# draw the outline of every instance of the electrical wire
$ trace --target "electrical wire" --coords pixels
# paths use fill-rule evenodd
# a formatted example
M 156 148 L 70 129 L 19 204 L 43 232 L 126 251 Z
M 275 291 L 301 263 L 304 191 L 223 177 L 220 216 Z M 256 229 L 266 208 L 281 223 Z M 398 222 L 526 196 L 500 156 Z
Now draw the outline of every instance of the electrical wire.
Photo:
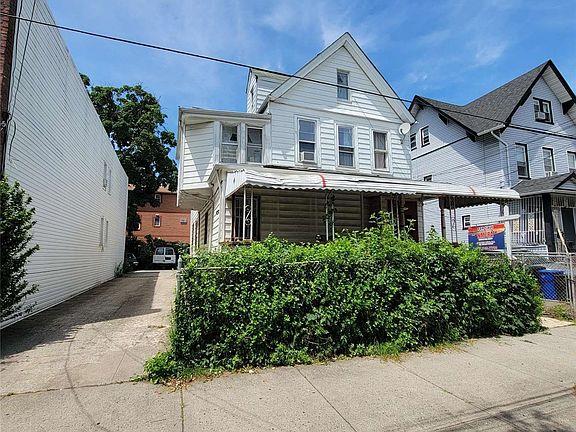
M 382 97 L 386 99 L 395 100 L 407 103 L 411 103 L 413 101 L 395 96 L 383 95 L 382 93 L 346 86 L 339 85 L 335 83 L 318 80 L 307 77 L 286 73 L 231 60 L 191 52 L 179 49 L 162 46 L 128 39 L 56 24 L 15 16 L 17 15 L 4 14 L 10 17 L 31 23 L 56 28 L 62 30 L 94 37 L 128 44 L 172 53 L 243 68 L 256 70 L 278 75 L 287 78 L 296 78 L 301 80 L 334 87 L 346 88 L 352 91 Z M 498 122 L 505 126 L 548 135 L 556 135 L 543 129 L 535 128 L 528 128 L 524 126 L 515 124 L 498 119 L 476 114 L 468 113 L 459 110 L 443 108 L 443 111 L 456 113 L 476 118 Z M 562 137 L 576 140 L 576 136 L 571 136 L 559 135 Z M 435 108 L 431 103 L 426 105 Z

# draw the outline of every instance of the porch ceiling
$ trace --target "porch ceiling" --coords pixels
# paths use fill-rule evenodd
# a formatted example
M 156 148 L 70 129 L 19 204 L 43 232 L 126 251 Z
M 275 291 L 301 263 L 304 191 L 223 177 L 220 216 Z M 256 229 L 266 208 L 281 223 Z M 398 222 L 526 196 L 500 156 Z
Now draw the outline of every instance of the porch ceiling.
M 464 207 L 489 203 L 497 203 L 519 199 L 519 193 L 510 189 L 493 189 L 395 178 L 389 177 L 321 172 L 273 168 L 254 168 L 252 169 L 242 169 L 228 172 L 226 183 L 226 197 L 230 196 L 244 186 L 290 190 L 315 190 L 361 192 L 367 192 L 389 194 L 416 195 L 424 199 L 451 198 L 455 207 Z

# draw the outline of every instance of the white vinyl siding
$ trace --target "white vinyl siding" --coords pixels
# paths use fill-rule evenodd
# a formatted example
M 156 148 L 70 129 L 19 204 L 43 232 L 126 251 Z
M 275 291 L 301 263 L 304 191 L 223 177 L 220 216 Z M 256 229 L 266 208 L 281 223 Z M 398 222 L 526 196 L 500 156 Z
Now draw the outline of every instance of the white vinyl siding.
M 179 184 L 181 189 L 202 185 L 207 183 L 208 179 L 214 165 L 216 132 L 219 133 L 219 129 L 216 131 L 214 125 L 219 123 L 211 122 L 205 122 L 190 125 L 186 125 L 185 132 L 183 138 Z
M 8 133 L 11 138 L 11 150 L 6 162 L 6 173 L 10 181 L 17 180 L 32 198 L 32 206 L 36 209 L 32 243 L 41 247 L 31 258 L 27 267 L 29 282 L 38 285 L 38 291 L 24 300 L 25 306 L 34 304 L 34 312 L 48 308 L 113 278 L 115 267 L 123 262 L 124 252 L 128 180 L 96 112 L 58 29 L 32 24 L 24 61 L 22 57 L 27 31 L 21 31 L 18 35 L 16 54 L 12 76 L 17 80 L 22 60 L 24 69 L 15 102 L 15 109 Z M 55 23 L 45 0 L 37 0 L 34 16 L 38 21 Z M 22 16 L 30 17 L 33 0 L 22 0 Z M 106 221 L 108 225 L 108 237 L 106 243 Z

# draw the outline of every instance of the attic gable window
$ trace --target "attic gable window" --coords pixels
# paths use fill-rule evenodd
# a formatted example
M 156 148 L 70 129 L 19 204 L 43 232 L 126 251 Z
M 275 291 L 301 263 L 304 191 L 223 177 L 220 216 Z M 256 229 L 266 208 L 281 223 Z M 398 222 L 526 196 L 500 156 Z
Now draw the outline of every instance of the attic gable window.
M 413 150 L 417 149 L 417 142 L 416 133 L 414 133 L 410 135 L 410 146 L 411 150 Z
M 349 74 L 348 72 L 337 70 L 337 85 L 338 83 L 337 92 L 337 98 L 341 100 L 349 100 L 349 89 L 347 88 L 349 85 Z
M 223 163 L 238 163 L 238 125 L 230 125 L 222 124 L 222 135 L 221 146 L 220 161 Z
M 424 127 L 420 130 L 421 134 L 421 145 L 422 147 L 426 146 L 430 144 L 429 131 L 428 126 Z
M 551 102 L 549 101 L 537 98 L 534 98 L 534 105 L 535 121 L 540 122 L 546 123 L 553 124 Z

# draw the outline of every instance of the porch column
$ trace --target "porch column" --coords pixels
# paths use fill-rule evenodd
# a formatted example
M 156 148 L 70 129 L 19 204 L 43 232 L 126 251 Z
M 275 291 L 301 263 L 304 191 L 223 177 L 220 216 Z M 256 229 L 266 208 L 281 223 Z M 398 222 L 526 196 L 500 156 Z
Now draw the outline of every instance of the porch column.
M 441 234 L 442 238 L 447 239 L 446 232 L 445 209 L 445 207 L 444 198 L 439 198 L 440 215 L 441 219 Z
M 504 202 L 501 206 L 501 213 L 505 222 L 506 232 L 505 239 L 506 253 L 509 258 L 513 257 L 512 256 L 512 225 L 511 221 L 509 217 L 510 215 L 509 204 Z
M 549 253 L 550 252 L 556 252 L 555 227 L 552 212 L 551 194 L 542 194 L 542 207 L 544 219 L 544 224 L 545 238 Z

